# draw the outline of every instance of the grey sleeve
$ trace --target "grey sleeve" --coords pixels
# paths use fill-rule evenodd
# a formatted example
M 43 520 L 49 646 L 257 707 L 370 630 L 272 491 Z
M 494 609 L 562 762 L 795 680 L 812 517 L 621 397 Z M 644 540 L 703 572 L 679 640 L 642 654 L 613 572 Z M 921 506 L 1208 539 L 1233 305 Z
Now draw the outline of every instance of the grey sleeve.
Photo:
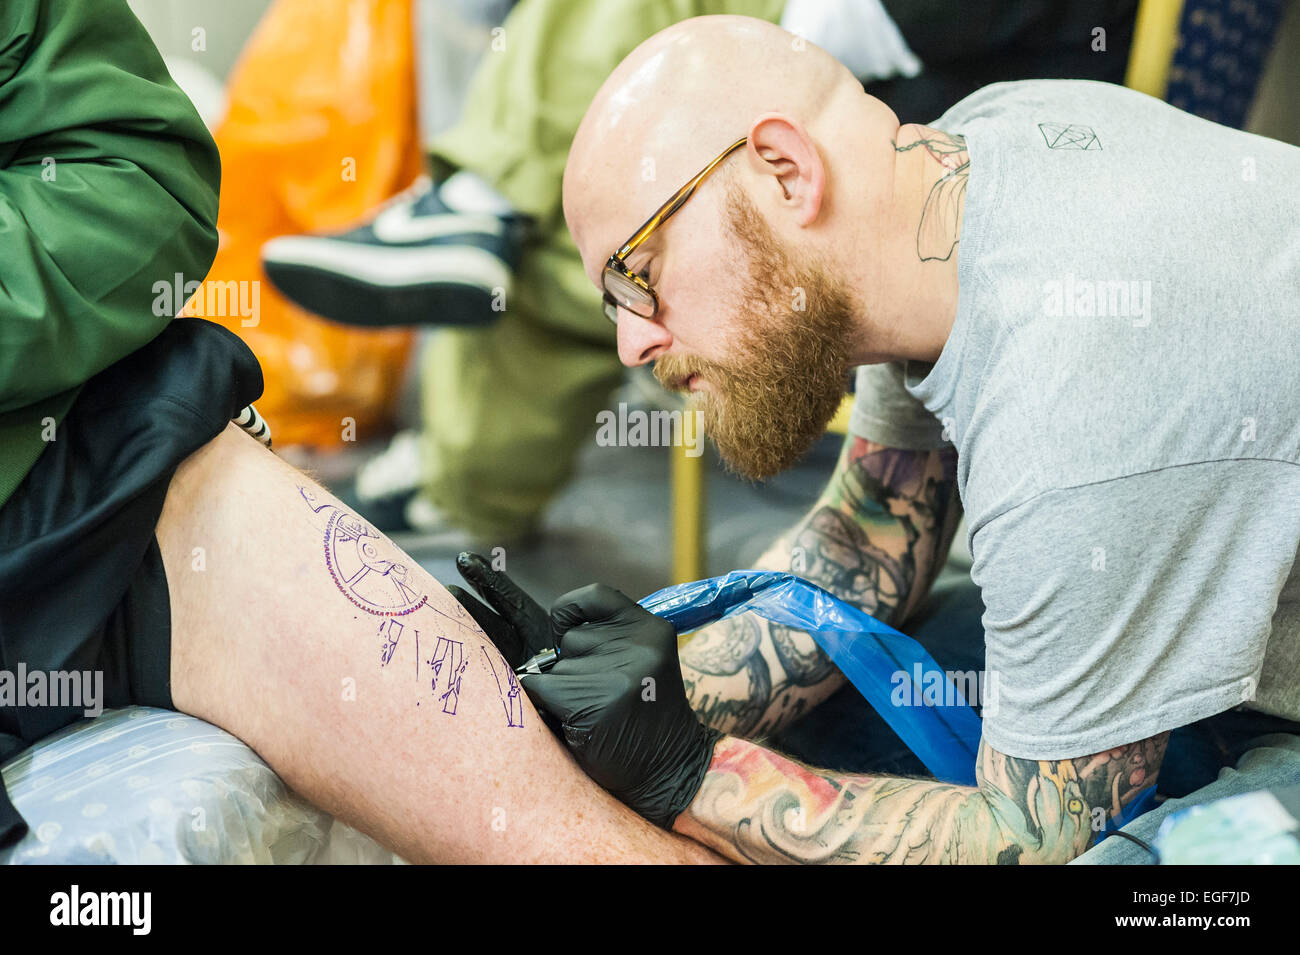
M 944 439 L 942 425 L 904 386 L 903 365 L 900 361 L 859 366 L 856 373 L 856 392 L 850 418 L 849 430 L 852 434 L 887 447 L 904 450 L 935 450 L 951 443 Z

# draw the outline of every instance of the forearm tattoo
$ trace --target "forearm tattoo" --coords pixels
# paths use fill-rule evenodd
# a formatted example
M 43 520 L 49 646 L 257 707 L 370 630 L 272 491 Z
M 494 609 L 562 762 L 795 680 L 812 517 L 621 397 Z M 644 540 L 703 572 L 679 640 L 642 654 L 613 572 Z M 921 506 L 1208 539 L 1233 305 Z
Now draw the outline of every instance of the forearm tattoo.
M 709 772 L 692 805 L 675 827 L 734 859 L 759 863 L 993 864 L 1064 863 L 1078 856 L 1138 792 L 1155 783 L 1169 735 L 1163 734 L 1095 756 L 1057 761 L 1040 761 L 1012 758 L 980 745 L 976 787 L 949 785 L 932 780 L 838 774 L 809 768 L 751 742 L 729 737 L 718 742 Z
M 792 571 L 881 619 L 896 624 L 925 594 L 941 566 L 961 512 L 956 493 L 954 450 L 921 452 L 887 449 L 857 437 L 849 438 L 827 490 L 809 515 L 758 562 L 761 568 Z M 837 669 L 809 635 L 744 613 L 701 630 L 687 641 L 680 656 L 686 691 L 698 715 L 707 725 L 738 736 L 759 738 L 789 724 L 834 691 L 843 681 Z
M 936 135 L 901 146 L 894 143 L 896 151 L 902 153 L 921 148 L 945 170 L 928 192 L 917 230 L 917 253 L 921 261 L 948 261 L 959 240 L 962 204 L 968 182 L 970 161 L 964 137 L 935 131 Z

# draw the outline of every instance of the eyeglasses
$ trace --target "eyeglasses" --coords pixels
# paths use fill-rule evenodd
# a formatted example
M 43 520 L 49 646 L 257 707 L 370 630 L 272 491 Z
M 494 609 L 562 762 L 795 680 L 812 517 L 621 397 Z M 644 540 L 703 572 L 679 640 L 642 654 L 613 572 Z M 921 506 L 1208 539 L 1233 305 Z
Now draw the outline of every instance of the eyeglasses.
M 661 225 L 686 203 L 697 188 L 729 155 L 747 142 L 747 136 L 735 142 L 687 183 L 652 215 L 608 260 L 603 271 L 602 283 L 604 291 L 603 304 L 605 315 L 617 324 L 619 307 L 624 308 L 643 318 L 654 319 L 659 305 L 657 295 L 644 278 L 631 271 L 626 264 L 626 259 Z

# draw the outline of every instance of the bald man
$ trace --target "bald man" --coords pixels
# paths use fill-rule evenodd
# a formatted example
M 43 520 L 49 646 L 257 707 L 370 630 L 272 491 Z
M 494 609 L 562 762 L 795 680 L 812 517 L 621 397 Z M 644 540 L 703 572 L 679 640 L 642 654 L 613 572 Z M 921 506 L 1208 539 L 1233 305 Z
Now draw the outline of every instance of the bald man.
M 992 85 L 963 100 L 930 126 L 904 124 L 830 56 L 765 22 L 712 16 L 669 27 L 640 46 L 608 78 L 580 126 L 564 177 L 564 211 L 590 280 L 603 291 L 625 365 L 651 363 L 664 385 L 690 393 L 722 455 L 741 474 L 763 479 L 792 464 L 824 430 L 858 365 L 852 432 L 825 493 L 807 518 L 762 558 L 761 566 L 787 570 L 797 550 L 801 573 L 880 617 L 899 621 L 923 597 L 944 559 L 963 508 L 983 603 L 986 665 L 1000 692 L 987 699 L 974 787 L 804 767 L 754 742 L 821 701 L 843 681 L 809 636 L 743 617 L 700 632 L 678 656 L 672 629 L 608 587 L 590 587 L 561 607 L 559 663 L 522 681 L 533 701 L 559 719 L 568 746 L 591 776 L 645 816 L 742 861 L 1064 863 L 1082 854 L 1109 823 L 1154 793 L 1172 730 L 1232 715 L 1293 735 L 1300 723 L 1300 380 L 1295 363 L 1300 350 L 1300 150 L 1196 119 L 1132 90 L 1092 82 L 1040 81 Z M 1268 751 L 1288 754 L 1254 785 L 1300 778 L 1295 735 Z

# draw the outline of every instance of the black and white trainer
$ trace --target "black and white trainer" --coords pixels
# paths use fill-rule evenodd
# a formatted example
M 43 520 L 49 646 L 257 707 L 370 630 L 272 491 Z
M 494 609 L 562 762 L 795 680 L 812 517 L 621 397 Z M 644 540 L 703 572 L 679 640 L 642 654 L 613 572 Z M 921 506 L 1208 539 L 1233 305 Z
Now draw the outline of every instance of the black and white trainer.
M 337 234 L 285 236 L 268 241 L 262 248 L 262 264 L 271 283 L 295 305 L 335 321 L 362 326 L 439 325 L 473 326 L 491 324 L 503 308 L 530 220 L 517 212 L 478 177 L 460 171 L 438 186 L 422 176 L 412 187 L 385 203 L 361 226 Z

